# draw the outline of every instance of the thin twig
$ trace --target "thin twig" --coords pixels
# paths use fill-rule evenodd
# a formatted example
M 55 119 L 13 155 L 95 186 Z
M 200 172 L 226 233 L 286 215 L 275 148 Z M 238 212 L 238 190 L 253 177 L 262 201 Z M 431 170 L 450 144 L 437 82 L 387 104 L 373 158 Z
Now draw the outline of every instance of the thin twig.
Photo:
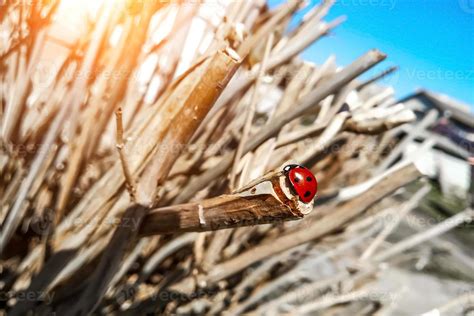
M 280 171 L 267 177 L 265 176 L 255 181 L 239 191 L 230 195 L 222 195 L 217 197 L 196 202 L 159 208 L 149 211 L 140 230 L 141 236 L 181 232 L 197 232 L 268 223 L 273 223 L 286 220 L 294 220 L 302 218 L 312 210 L 312 204 L 306 204 L 299 201 L 286 185 L 285 177 Z
M 231 190 L 235 189 L 235 180 L 237 172 L 238 165 L 242 156 L 243 151 L 249 135 L 253 120 L 255 112 L 256 105 L 258 100 L 259 89 L 264 75 L 266 71 L 266 68 L 268 57 L 272 48 L 274 35 L 270 33 L 269 37 L 268 37 L 263 58 L 260 64 L 257 79 L 254 88 L 250 103 L 247 110 L 245 122 L 240 141 L 234 158 L 234 162 L 232 170 L 230 177 L 230 186 Z
M 123 127 L 122 113 L 122 109 L 123 108 L 119 107 L 116 112 L 116 147 L 119 154 L 120 159 L 124 176 L 126 180 L 127 189 L 130 195 L 131 202 L 136 202 L 136 183 L 130 170 L 129 164 L 124 150 L 125 144 L 124 146 L 123 135 L 124 134 Z

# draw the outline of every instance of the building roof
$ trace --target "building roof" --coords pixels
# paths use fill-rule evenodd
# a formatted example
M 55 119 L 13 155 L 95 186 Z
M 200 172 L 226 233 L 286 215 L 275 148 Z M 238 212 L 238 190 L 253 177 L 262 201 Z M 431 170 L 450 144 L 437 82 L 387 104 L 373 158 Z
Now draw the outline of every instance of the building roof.
M 443 112 L 449 111 L 451 115 L 451 119 L 457 120 L 461 123 L 470 127 L 470 128 L 474 128 L 474 113 L 470 109 L 471 107 L 467 104 L 451 97 L 446 95 L 427 90 L 422 89 L 417 91 L 414 95 L 408 97 L 407 99 L 419 96 L 423 96 L 430 100 L 436 108 Z

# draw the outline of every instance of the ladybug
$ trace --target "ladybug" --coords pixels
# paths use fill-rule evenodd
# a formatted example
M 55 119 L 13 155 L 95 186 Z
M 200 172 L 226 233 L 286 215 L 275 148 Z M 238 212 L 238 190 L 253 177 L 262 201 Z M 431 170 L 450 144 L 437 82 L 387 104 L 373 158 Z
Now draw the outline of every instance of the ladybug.
M 295 164 L 291 164 L 284 167 L 284 173 L 290 183 L 292 188 L 298 195 L 301 201 L 305 203 L 310 203 L 314 198 L 317 192 L 318 183 L 315 177 L 312 172 L 308 169 L 300 165 Z

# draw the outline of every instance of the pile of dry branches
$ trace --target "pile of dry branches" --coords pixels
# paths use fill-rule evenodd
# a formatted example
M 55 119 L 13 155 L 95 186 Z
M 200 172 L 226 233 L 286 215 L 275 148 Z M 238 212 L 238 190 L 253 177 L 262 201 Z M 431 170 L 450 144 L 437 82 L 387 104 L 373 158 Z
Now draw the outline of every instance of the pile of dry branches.
M 332 55 L 319 67 L 301 60 L 297 54 L 339 25 L 342 20 L 323 21 L 332 1 L 325 1 L 309 11 L 296 27 L 289 29 L 290 21 L 303 4 L 294 0 L 269 11 L 264 1 L 237 1 L 228 6 L 215 3 L 168 3 L 160 1 L 105 1 L 76 41 L 62 45 L 68 49 L 59 65 L 48 67 L 49 81 L 37 81 L 45 48 L 53 39 L 52 28 L 61 11 L 59 0 L 24 2 L 6 1 L 0 10 L 2 29 L 10 35 L 0 48 L 1 103 L 0 108 L 1 147 L 0 154 L 0 273 L 1 309 L 17 316 L 32 310 L 38 314 L 79 315 L 92 313 L 217 313 L 239 314 L 243 312 L 304 314 L 322 310 L 352 312 L 382 310 L 387 302 L 372 284 L 381 266 L 396 255 L 472 217 L 472 210 L 460 214 L 455 220 L 390 247 L 384 240 L 427 192 L 425 186 L 406 202 L 393 197 L 394 192 L 421 177 L 409 158 L 376 170 L 399 140 L 390 130 L 415 119 L 413 113 L 394 100 L 392 88 L 381 89 L 373 84 L 378 78 L 364 82 L 356 78 L 386 58 L 384 54 L 373 49 L 346 67 L 338 68 Z M 290 161 L 301 163 L 314 171 L 321 187 L 314 207 L 302 204 L 287 186 L 281 169 Z M 386 215 L 400 214 L 396 221 L 382 221 Z M 166 24 L 171 31 L 163 35 Z M 108 40 L 118 34 L 116 42 Z

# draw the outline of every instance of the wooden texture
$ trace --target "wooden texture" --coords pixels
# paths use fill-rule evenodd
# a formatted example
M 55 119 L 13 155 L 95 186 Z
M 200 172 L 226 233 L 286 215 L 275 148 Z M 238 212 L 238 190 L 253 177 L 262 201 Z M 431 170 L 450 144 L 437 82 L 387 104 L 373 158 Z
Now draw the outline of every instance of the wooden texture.
M 141 236 L 181 232 L 192 232 L 207 231 L 253 225 L 271 223 L 277 223 L 283 221 L 300 219 L 304 216 L 296 210 L 293 210 L 270 194 L 253 197 L 240 197 L 236 195 L 225 195 L 214 198 L 193 203 L 178 205 L 151 210 L 146 216 L 140 231 Z

